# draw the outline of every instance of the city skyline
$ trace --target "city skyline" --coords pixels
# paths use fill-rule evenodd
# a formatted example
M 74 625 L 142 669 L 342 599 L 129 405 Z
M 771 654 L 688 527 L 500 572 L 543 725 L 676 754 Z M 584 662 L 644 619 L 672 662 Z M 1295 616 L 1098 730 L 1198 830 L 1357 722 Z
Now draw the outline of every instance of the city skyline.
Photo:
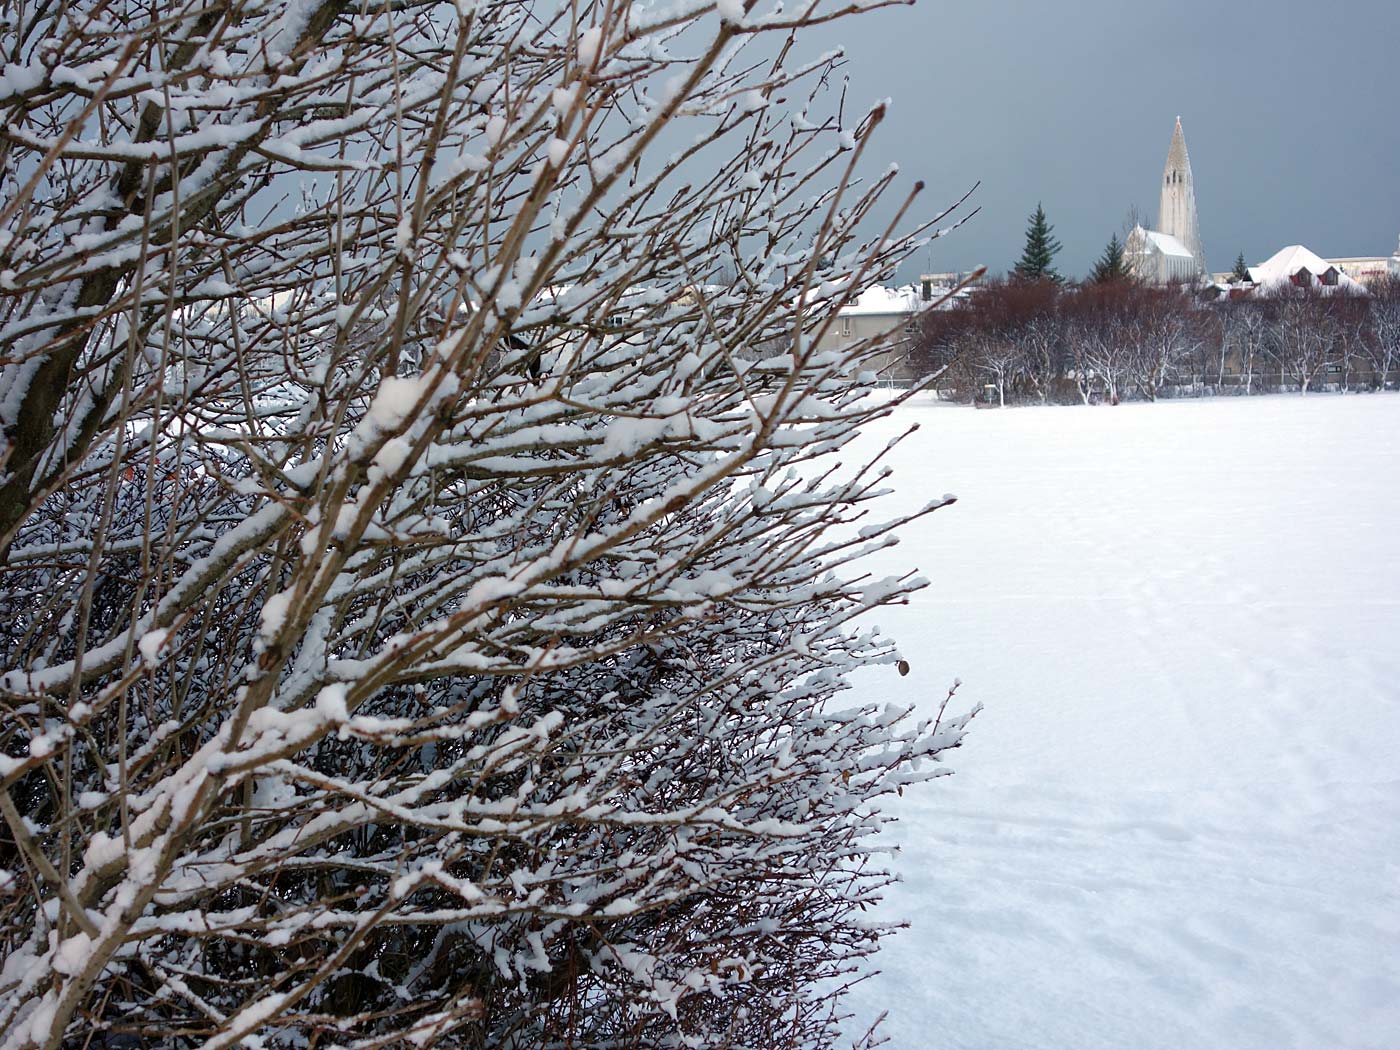
M 1068 276 L 1083 275 L 1133 211 L 1150 221 L 1156 216 L 1163 147 L 1179 115 L 1190 139 L 1205 252 L 1218 269 L 1242 253 L 1254 264 L 1291 242 L 1304 244 L 1325 256 L 1390 254 L 1400 233 L 1400 197 L 1392 184 L 1400 165 L 1400 133 L 1388 97 L 1391 42 L 1400 35 L 1400 8 L 1372 0 L 1349 4 L 1343 15 L 1291 0 L 1271 5 L 1266 19 L 1255 9 L 1186 1 L 1168 10 L 1085 0 L 1066 11 L 1023 0 L 995 6 L 904 5 L 828 29 L 828 38 L 848 47 L 851 107 L 890 97 L 889 115 L 868 150 L 872 166 L 895 161 L 907 179 L 926 181 L 920 211 L 930 215 L 980 181 L 971 203 L 982 210 L 970 223 L 902 266 L 898 278 L 910 281 L 920 270 L 1009 269 L 1021 251 L 1027 218 L 1040 202 L 1064 247 L 1056 263 Z

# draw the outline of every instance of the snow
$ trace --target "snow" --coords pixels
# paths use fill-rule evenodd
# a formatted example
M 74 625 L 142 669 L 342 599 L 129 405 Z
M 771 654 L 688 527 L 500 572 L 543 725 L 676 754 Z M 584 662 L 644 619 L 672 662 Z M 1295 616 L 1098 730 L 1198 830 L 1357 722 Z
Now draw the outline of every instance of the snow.
M 370 406 L 367 417 L 381 432 L 388 432 L 400 427 L 415 407 L 423 389 L 421 377 L 404 377 L 390 376 L 382 379 Z
M 231 1045 L 249 1033 L 253 1032 L 265 1022 L 279 1013 L 292 997 L 287 993 L 274 993 L 254 1002 L 242 1010 L 228 1021 L 218 1034 L 203 1044 L 206 1050 L 219 1050 L 223 1047 Z M 249 1040 L 244 1040 L 244 1045 L 248 1045 Z
M 1147 240 L 1163 254 L 1168 256 L 1188 258 L 1194 258 L 1193 254 L 1178 238 L 1162 232 L 1153 230 L 1144 230 L 1143 233 Z
M 602 35 L 601 28 L 594 26 L 586 30 L 580 35 L 577 46 L 579 65 L 586 67 L 593 67 L 597 61 L 602 42 Z
M 1255 284 L 1269 288 L 1288 287 L 1293 276 L 1305 269 L 1316 279 L 1330 269 L 1338 268 L 1302 245 L 1293 245 L 1281 249 L 1263 263 L 1249 268 L 1250 278 Z M 1363 286 L 1347 275 L 1339 273 L 1336 288 L 1352 292 L 1360 292 Z
M 886 667 L 856 681 L 863 695 L 934 710 L 955 675 L 966 680 L 953 705 L 985 702 L 963 749 L 948 760 L 958 774 L 896 800 L 899 885 L 873 917 L 914 924 L 888 941 L 875 964 L 883 973 L 855 989 L 852 1033 L 887 1009 L 891 1050 L 1015 1047 L 1019 1050 L 1393 1048 L 1400 1023 L 1400 556 L 1393 539 L 1400 524 L 1400 396 L 1202 400 L 1111 407 L 974 411 L 926 402 L 901 409 L 866 435 L 868 452 L 914 421 L 923 428 L 893 454 L 896 490 L 884 510 L 913 509 L 935 491 L 957 490 L 959 502 L 902 531 L 902 545 L 872 557 L 873 575 L 916 567 L 935 582 L 908 605 L 866 617 L 895 635 L 913 671 L 903 679 Z
M 578 84 L 565 88 L 560 88 L 553 90 L 551 98 L 552 106 L 559 115 L 564 116 L 572 109 L 577 100 L 579 90 Z
M 371 480 L 392 476 L 399 471 L 412 453 L 412 445 L 402 438 L 393 438 L 386 442 L 376 455 L 368 474 Z
M 745 16 L 744 0 L 717 0 L 716 9 L 723 21 L 742 26 Z
M 76 975 L 80 973 L 91 955 L 92 944 L 91 939 L 86 933 L 79 932 L 58 944 L 54 954 L 53 967 L 57 972 L 67 975 Z
M 348 719 L 347 702 L 347 691 L 344 685 L 337 683 L 321 689 L 316 697 L 315 710 L 325 721 L 335 723 L 342 723 Z
M 41 64 L 21 65 L 8 62 L 0 72 L 0 99 L 7 99 L 25 94 L 38 88 L 44 81 L 46 70 Z
M 415 241 L 413 218 L 411 214 L 406 212 L 401 218 L 396 228 L 395 241 L 395 252 L 401 255 L 411 255 L 411 251 Z
M 1316 276 L 1331 268 L 1331 264 L 1302 245 L 1293 245 L 1281 249 L 1256 268 L 1267 276 L 1288 277 L 1305 267 Z
M 866 315 L 905 314 L 918 311 L 922 305 L 917 289 L 912 286 L 903 286 L 892 289 L 878 284 L 865 289 L 856 299 L 842 307 L 840 311 L 841 315 Z
M 158 629 L 147 632 L 138 640 L 138 648 L 145 662 L 149 664 L 156 663 L 160 649 L 164 646 L 169 636 L 170 632 L 164 629 Z
M 283 591 L 274 594 L 267 599 L 260 612 L 260 636 L 264 641 L 269 641 L 282 629 L 294 594 L 290 591 Z M 142 638 L 142 652 L 145 653 L 145 637 Z M 159 644 L 153 648 L 158 651 Z
M 285 5 L 285 9 L 275 31 L 268 42 L 268 51 L 274 54 L 284 55 L 290 53 L 307 27 L 318 6 L 313 0 L 292 0 Z

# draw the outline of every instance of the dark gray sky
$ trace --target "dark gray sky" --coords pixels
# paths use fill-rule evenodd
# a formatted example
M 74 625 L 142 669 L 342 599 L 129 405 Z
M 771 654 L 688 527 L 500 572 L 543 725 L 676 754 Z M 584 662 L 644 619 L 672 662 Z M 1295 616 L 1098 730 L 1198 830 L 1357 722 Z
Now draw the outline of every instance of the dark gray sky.
M 1154 224 L 1159 185 L 1175 117 L 1181 115 L 1192 163 L 1204 246 L 1211 269 L 1228 269 L 1240 250 L 1254 264 L 1287 244 L 1302 243 L 1325 256 L 1390 254 L 1400 234 L 1400 0 L 1211 0 L 1071 0 L 1055 3 L 1038 0 L 922 0 L 915 6 L 878 11 L 838 25 L 819 42 L 838 38 L 849 50 L 853 102 L 892 96 L 894 105 L 872 151 L 876 163 L 898 160 L 905 175 L 927 181 L 927 208 L 952 199 L 979 178 L 981 214 L 900 272 L 907 279 L 922 269 L 966 269 L 980 262 L 1003 271 L 1020 255 L 1027 216 L 1041 200 L 1064 248 L 1056 263 L 1069 276 L 1083 275 L 1134 204 Z

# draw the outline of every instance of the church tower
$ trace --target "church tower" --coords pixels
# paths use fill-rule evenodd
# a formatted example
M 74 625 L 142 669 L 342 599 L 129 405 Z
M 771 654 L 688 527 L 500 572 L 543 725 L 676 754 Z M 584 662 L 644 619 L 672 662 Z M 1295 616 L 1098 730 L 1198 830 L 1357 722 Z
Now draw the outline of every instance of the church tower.
M 1180 117 L 1178 115 L 1164 171 L 1157 226 L 1157 230 L 1174 238 L 1194 256 L 1199 273 L 1206 272 L 1204 251 L 1201 242 L 1191 168 Z

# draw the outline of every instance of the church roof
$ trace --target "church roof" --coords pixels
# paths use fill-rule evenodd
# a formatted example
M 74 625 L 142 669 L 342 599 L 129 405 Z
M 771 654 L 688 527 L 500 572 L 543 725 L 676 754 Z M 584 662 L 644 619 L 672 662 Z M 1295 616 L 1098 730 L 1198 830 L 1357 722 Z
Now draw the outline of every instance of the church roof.
M 1189 258 L 1194 258 L 1193 254 L 1178 238 L 1162 232 L 1153 230 L 1144 230 L 1143 233 L 1150 244 L 1164 255 Z

